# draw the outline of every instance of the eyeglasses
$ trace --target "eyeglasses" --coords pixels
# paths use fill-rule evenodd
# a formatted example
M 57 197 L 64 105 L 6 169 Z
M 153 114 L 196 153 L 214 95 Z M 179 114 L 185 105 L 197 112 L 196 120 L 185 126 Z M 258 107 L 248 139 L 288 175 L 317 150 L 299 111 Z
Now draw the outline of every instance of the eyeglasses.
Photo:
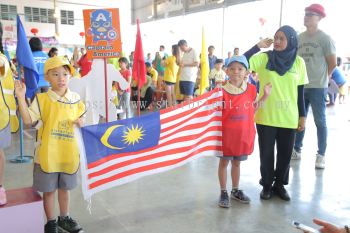
M 316 16 L 321 16 L 319 14 L 311 12 L 307 12 L 306 11 L 305 16 L 309 17 Z

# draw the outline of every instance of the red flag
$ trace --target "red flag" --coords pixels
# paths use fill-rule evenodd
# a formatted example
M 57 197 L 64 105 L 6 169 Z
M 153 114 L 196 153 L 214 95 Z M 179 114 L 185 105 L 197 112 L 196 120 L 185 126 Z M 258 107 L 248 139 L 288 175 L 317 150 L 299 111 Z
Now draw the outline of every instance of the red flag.
M 141 34 L 140 32 L 139 21 L 137 18 L 137 31 L 135 48 L 134 53 L 133 67 L 132 71 L 132 75 L 135 81 L 137 81 L 139 90 L 142 86 L 143 86 L 146 81 L 146 70 L 144 56 L 142 44 Z

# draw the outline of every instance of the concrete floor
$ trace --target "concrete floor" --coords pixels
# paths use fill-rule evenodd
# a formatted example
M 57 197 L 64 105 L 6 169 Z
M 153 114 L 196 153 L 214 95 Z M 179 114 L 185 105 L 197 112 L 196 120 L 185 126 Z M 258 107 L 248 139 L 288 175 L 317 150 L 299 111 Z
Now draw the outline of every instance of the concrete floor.
M 80 186 L 71 193 L 71 215 L 78 220 L 87 233 L 137 233 L 141 232 L 152 233 L 199 233 L 208 232 L 212 233 L 233 232 L 287 233 L 300 232 L 291 226 L 292 220 L 297 220 L 313 227 L 312 218 L 317 217 L 331 221 L 338 224 L 350 224 L 350 187 L 349 183 L 350 145 L 350 117 L 349 105 L 338 105 L 328 110 L 329 137 L 325 170 L 315 170 L 314 165 L 316 150 L 316 132 L 311 115 L 307 122 L 307 130 L 304 149 L 301 161 L 292 161 L 290 175 L 290 185 L 286 187 L 293 199 L 289 202 L 285 202 L 274 196 L 270 201 L 263 201 L 258 198 L 261 188 L 258 183 L 260 177 L 258 150 L 257 142 L 254 154 L 247 161 L 242 163 L 241 174 L 241 186 L 252 200 L 250 205 L 243 204 L 233 201 L 231 209 L 223 209 L 218 207 L 219 187 L 217 175 L 218 158 L 209 157 L 202 158 L 177 169 L 163 173 L 145 177 L 131 183 L 98 193 L 92 197 L 91 215 L 87 209 L 88 203 L 83 200 Z M 32 164 L 15 164 L 7 162 L 5 170 L 5 185 L 7 189 L 11 189 L 32 186 Z M 13 145 L 5 151 L 8 160 L 19 153 L 19 144 L 18 135 L 13 135 Z M 34 140 L 25 135 L 25 154 L 32 154 Z M 227 188 L 232 188 L 230 183 Z M 32 135 L 31 131 L 26 131 Z

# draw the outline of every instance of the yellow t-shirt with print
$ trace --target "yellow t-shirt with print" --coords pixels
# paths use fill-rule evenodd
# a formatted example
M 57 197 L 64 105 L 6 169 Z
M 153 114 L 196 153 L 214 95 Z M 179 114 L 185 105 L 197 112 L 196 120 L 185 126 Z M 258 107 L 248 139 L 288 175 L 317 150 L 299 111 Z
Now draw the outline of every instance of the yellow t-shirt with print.
M 260 53 L 250 58 L 249 62 L 250 66 L 250 70 L 257 72 L 259 76 L 260 84 L 259 98 L 263 95 L 264 91 L 262 90 L 267 83 L 272 83 L 272 88 L 271 93 L 261 108 L 258 109 L 255 116 L 255 122 L 258 124 L 276 127 L 295 129 L 297 128 L 299 116 L 298 111 L 298 86 L 307 84 L 308 80 L 306 68 L 304 60 L 298 55 L 291 69 L 281 76 L 276 72 L 265 69 L 268 61 L 268 55 L 265 53 Z
M 40 165 L 41 169 L 46 173 L 61 172 L 69 174 L 76 173 L 79 167 L 79 153 L 77 143 L 74 134 L 74 121 L 81 117 L 85 111 L 85 106 L 80 99 L 78 94 L 68 91 L 66 93 L 63 97 L 59 96 L 50 89 L 47 93 L 38 94 L 29 109 L 29 113 L 31 117 L 32 121 L 41 120 L 42 123 L 37 135 L 37 146 L 35 150 L 35 157 L 34 162 Z
M 170 56 L 165 60 L 165 64 L 164 81 L 174 83 L 176 83 L 176 80 L 179 67 L 178 66 L 176 63 L 176 57 L 174 56 Z

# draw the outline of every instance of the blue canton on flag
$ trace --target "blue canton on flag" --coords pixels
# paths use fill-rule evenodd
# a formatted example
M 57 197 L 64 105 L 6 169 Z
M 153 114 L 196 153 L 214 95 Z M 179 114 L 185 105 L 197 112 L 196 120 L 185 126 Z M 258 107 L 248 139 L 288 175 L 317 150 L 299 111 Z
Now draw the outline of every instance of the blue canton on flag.
M 84 127 L 81 130 L 86 151 L 87 163 L 94 162 L 106 156 L 127 152 L 139 151 L 140 150 L 155 146 L 158 144 L 160 133 L 160 116 L 159 112 L 155 112 L 139 117 L 116 121 L 103 124 L 95 125 Z

